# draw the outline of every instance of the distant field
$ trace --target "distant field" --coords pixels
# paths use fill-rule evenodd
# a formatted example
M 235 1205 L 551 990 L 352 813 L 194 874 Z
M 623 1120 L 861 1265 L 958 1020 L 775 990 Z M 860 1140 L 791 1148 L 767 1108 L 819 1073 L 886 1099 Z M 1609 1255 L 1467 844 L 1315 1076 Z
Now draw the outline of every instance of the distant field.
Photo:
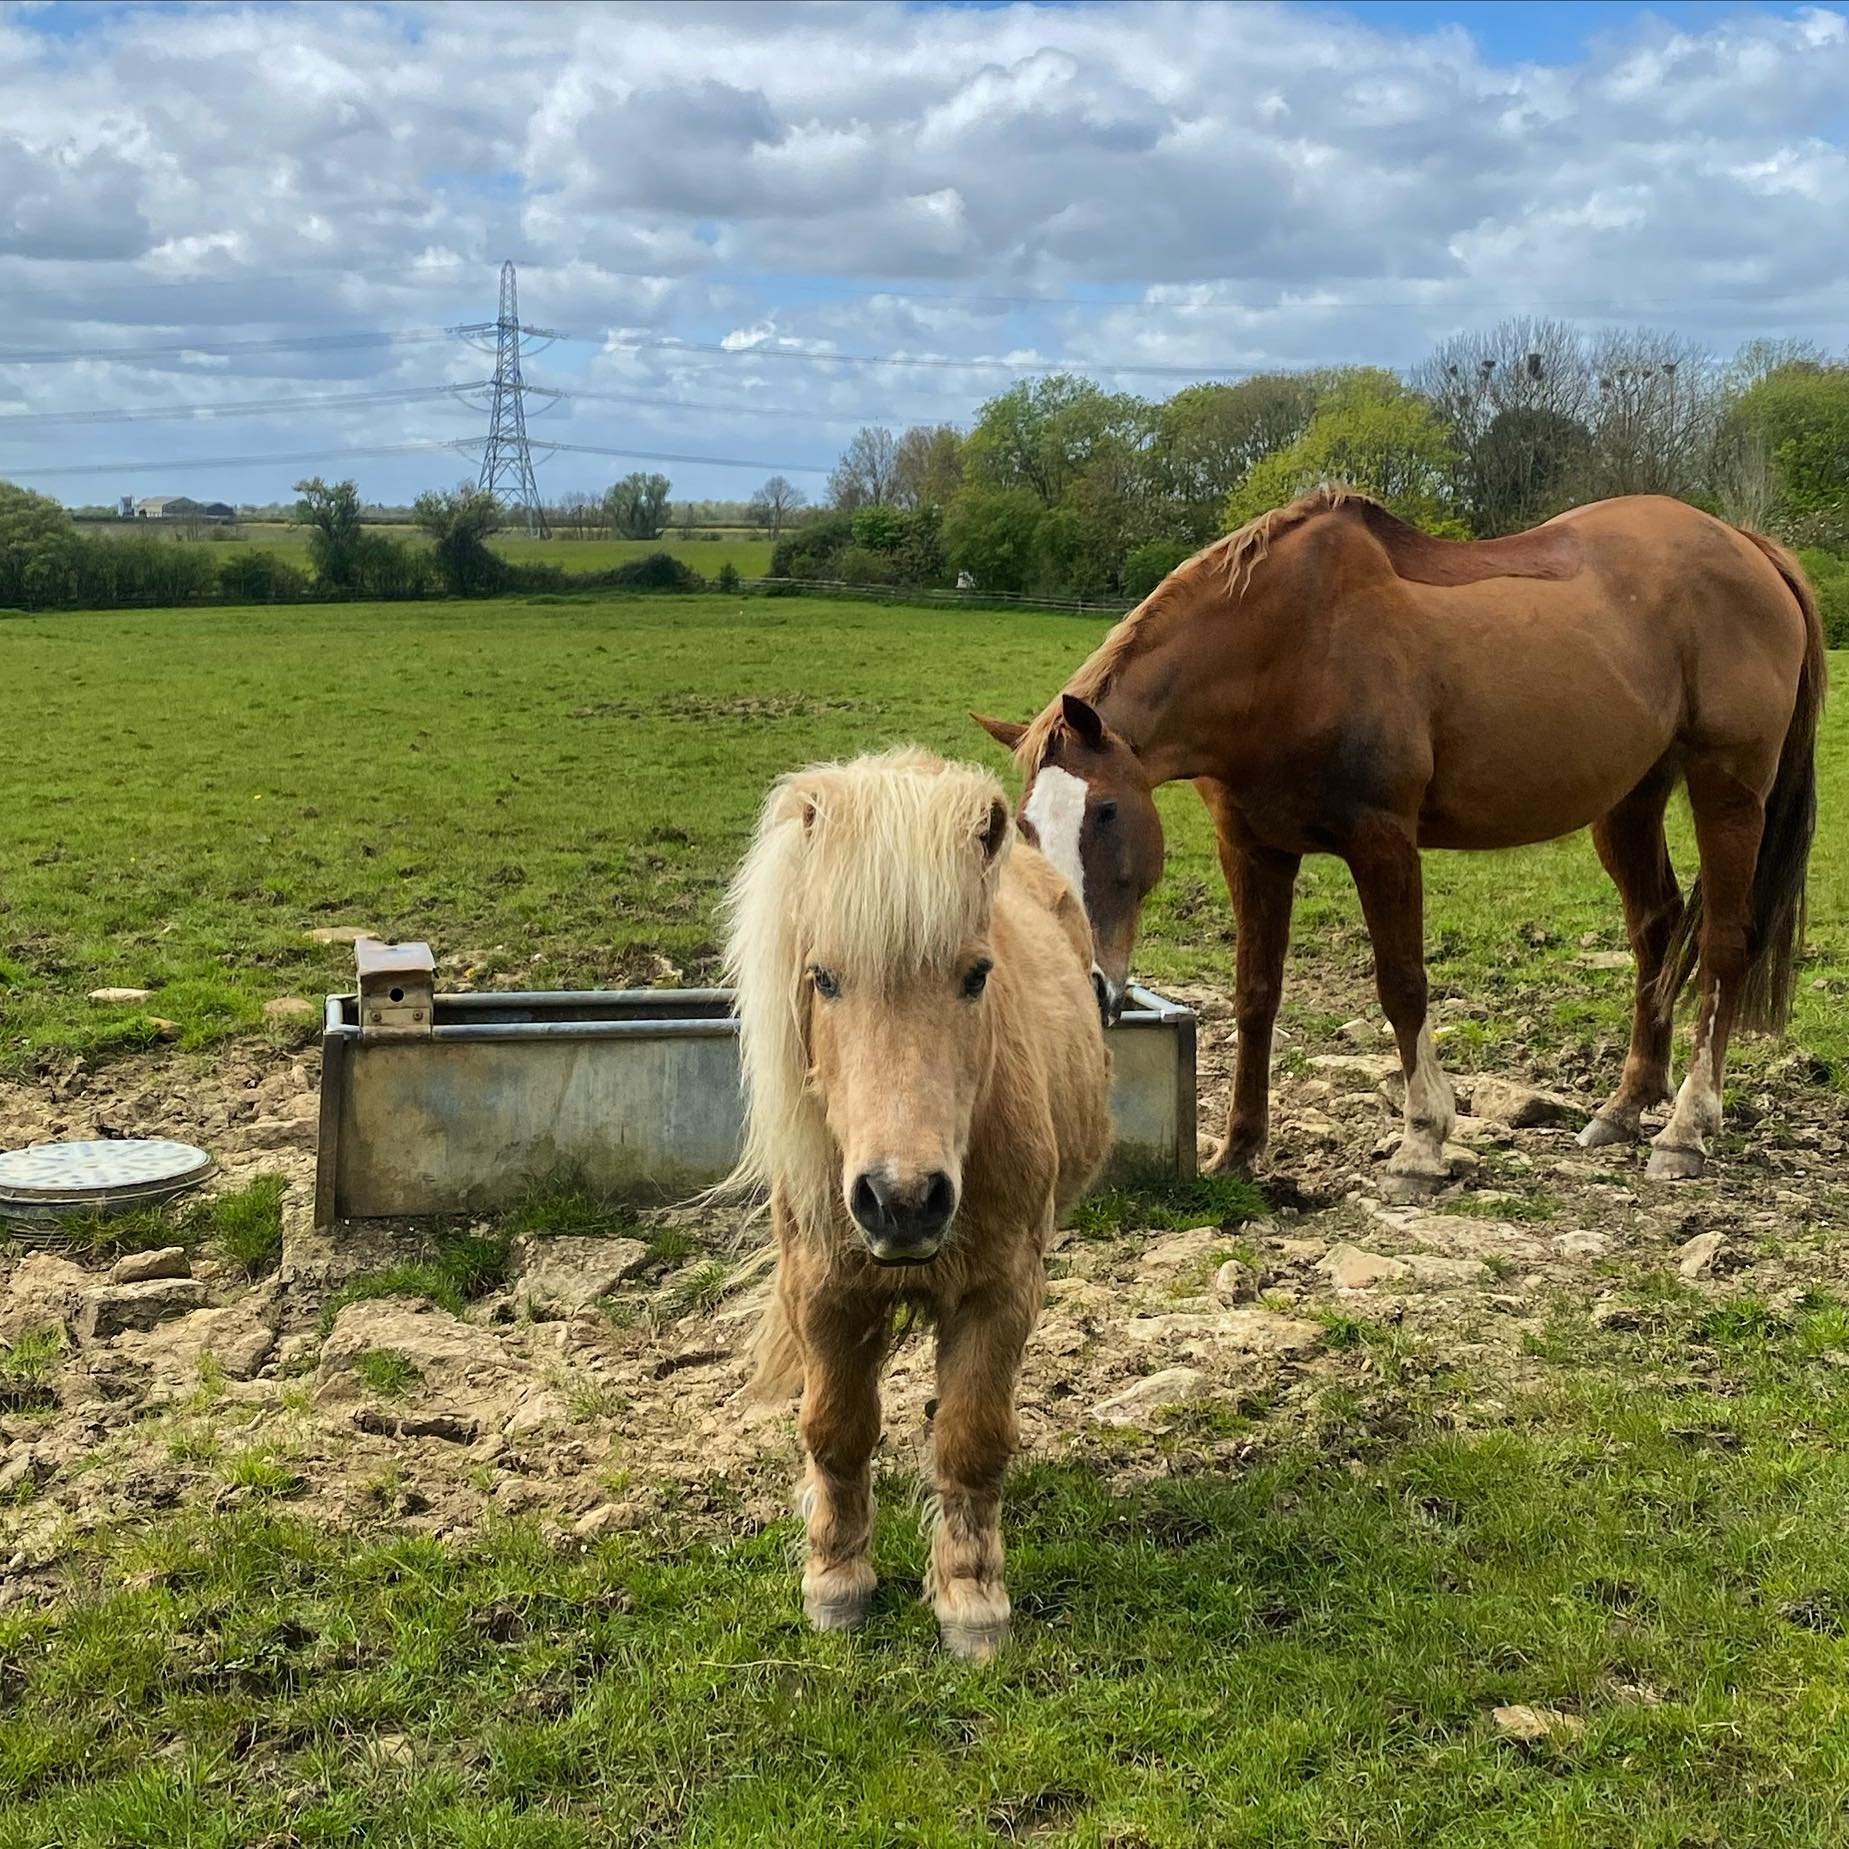
M 648 948 L 701 971 L 714 953 L 714 905 L 769 780 L 798 762 L 908 738 L 1008 768 L 966 716 L 971 707 L 1025 718 L 1103 635 L 1099 619 L 830 601 L 617 598 L 45 615 L 0 624 L 8 670 L 0 686 L 0 951 L 1 1059 L 27 1065 L 49 1051 L 139 1044 L 153 1029 L 83 999 L 97 986 L 144 986 L 192 1044 L 259 1025 L 264 1000 L 342 986 L 348 958 L 304 941 L 311 925 L 350 924 L 431 941 L 542 988 L 613 982 Z M 1622 1044 L 1629 973 L 1584 968 L 1582 937 L 1622 945 L 1619 905 L 1584 838 L 1508 855 L 1430 856 L 1426 881 L 1434 986 L 1486 1004 L 1509 1033 Z M 1849 1054 L 1849 719 L 1840 702 L 1826 716 L 1820 830 L 1797 1031 L 1819 1053 Z M 1200 804 L 1181 786 L 1163 793 L 1173 854 L 1151 910 L 1142 970 L 1166 978 L 1229 978 L 1234 932 Z M 1337 862 L 1307 862 L 1296 923 L 1297 968 L 1366 959 L 1351 883 Z M 382 635 L 416 671 L 415 693 L 357 666 Z M 1677 856 L 1689 868 L 1686 828 L 1678 817 Z
M 581 540 L 558 536 L 543 541 L 519 532 L 501 532 L 490 541 L 495 550 L 514 561 L 545 563 L 572 572 L 597 572 L 657 552 L 666 551 L 708 576 L 714 576 L 729 562 L 746 578 L 766 575 L 773 547 L 768 538 L 734 532 L 718 538 L 685 538 L 673 530 L 654 541 L 598 538 Z M 159 522 L 85 522 L 80 530 L 107 538 L 154 536 L 226 557 L 242 550 L 263 550 L 306 557 L 307 529 L 293 522 L 242 522 L 216 537 L 188 538 Z M 366 529 L 421 545 L 428 542 L 418 528 L 401 525 L 379 525 Z

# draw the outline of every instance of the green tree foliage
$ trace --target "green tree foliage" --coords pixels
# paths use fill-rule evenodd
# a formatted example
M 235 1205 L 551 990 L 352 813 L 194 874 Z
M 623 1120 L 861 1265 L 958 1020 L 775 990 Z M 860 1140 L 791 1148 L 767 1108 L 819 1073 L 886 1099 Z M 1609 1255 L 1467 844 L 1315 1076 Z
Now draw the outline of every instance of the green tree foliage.
M 54 500 L 0 480 L 0 607 L 33 608 L 64 600 L 67 588 L 73 583 L 79 547 L 75 526 L 63 507 Z
M 1447 430 L 1427 401 L 1381 369 L 1358 369 L 1342 377 L 1321 399 L 1303 435 L 1285 449 L 1257 464 L 1228 499 L 1225 518 L 1230 527 L 1243 523 L 1326 482 L 1340 482 L 1375 495 L 1400 516 L 1435 533 L 1463 536 L 1467 531 L 1454 506 L 1451 488 L 1458 460 Z
M 490 550 L 485 541 L 504 524 L 504 510 L 495 495 L 466 483 L 451 491 L 431 491 L 417 497 L 412 510 L 418 525 L 430 536 L 437 567 L 450 594 L 459 597 L 491 594 L 502 586 L 506 573 L 505 562 Z
M 1149 461 L 1152 493 L 1170 506 L 1178 537 L 1199 545 L 1218 535 L 1227 498 L 1255 465 L 1297 441 L 1307 428 L 1316 406 L 1315 384 L 1306 374 L 1257 375 L 1236 384 L 1209 384 L 1183 389 L 1154 409 Z
M 1497 412 L 1472 446 L 1466 461 L 1465 478 L 1473 529 L 1480 534 L 1507 534 L 1532 526 L 1572 503 L 1574 484 L 1586 474 L 1592 439 L 1586 425 L 1555 410 L 1519 407 Z
M 944 519 L 944 543 L 952 569 L 969 572 L 982 591 L 1023 592 L 1037 582 L 1041 556 L 1040 535 L 1049 512 L 1038 494 L 1024 486 L 993 488 L 966 482 L 951 502 Z
M 1139 602 L 1152 591 L 1178 566 L 1198 549 L 1184 541 L 1159 539 L 1146 542 L 1129 553 L 1125 559 L 1122 577 L 1122 591 L 1128 599 Z
M 961 432 L 952 424 L 910 426 L 901 436 L 896 446 L 891 492 L 894 503 L 907 510 L 946 506 L 962 480 L 964 440 Z
M 1781 530 L 1841 547 L 1849 538 L 1849 365 L 1821 365 L 1801 362 L 1780 367 L 1757 380 L 1734 401 L 1727 418 L 1730 429 L 1752 433 L 1763 446 L 1772 473 L 1772 518 Z
M 964 447 L 965 484 L 987 489 L 1026 489 L 1048 507 L 1059 503 L 1105 444 L 1139 449 L 1147 433 L 1148 407 L 1133 396 L 1106 393 L 1090 382 L 1064 374 L 1024 382 L 985 404 Z
M 666 520 L 671 486 L 669 479 L 657 473 L 634 472 L 607 489 L 603 504 L 612 532 L 621 537 L 652 540 L 658 537 Z
M 317 476 L 294 484 L 298 499 L 294 509 L 295 520 L 309 528 L 309 556 L 318 585 L 347 594 L 359 590 L 362 545 L 361 504 L 356 484 L 351 479 L 329 485 Z

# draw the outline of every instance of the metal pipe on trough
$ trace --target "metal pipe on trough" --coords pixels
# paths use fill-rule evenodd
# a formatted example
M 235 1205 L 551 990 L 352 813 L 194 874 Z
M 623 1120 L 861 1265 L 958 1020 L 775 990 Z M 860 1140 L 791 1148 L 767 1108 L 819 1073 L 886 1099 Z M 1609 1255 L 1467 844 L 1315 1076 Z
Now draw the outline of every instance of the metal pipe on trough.
M 327 997 L 315 1222 L 471 1212 L 508 1204 L 538 1176 L 568 1171 L 599 1191 L 656 1200 L 684 1197 L 730 1172 L 743 1130 L 731 992 L 722 989 L 437 994 L 429 947 L 361 941 L 357 992 Z M 1195 1174 L 1195 1019 L 1189 1009 L 1135 986 L 1121 1020 L 1110 1032 L 1116 1141 L 1108 1172 L 1116 1179 L 1179 1178 Z

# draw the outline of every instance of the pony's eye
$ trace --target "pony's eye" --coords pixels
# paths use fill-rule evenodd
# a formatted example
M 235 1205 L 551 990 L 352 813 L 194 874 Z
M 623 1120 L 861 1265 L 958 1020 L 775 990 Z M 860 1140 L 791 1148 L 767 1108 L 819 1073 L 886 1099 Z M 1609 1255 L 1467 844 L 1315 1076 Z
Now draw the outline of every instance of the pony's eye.
M 1097 823 L 1101 826 L 1107 826 L 1116 820 L 1117 804 L 1114 800 L 1107 800 L 1098 804 L 1094 812 Z
M 833 971 L 825 967 L 817 965 L 812 967 L 810 971 L 811 980 L 817 993 L 822 999 L 830 1001 L 838 999 L 841 991 L 839 979 Z
M 990 960 L 984 958 L 975 963 L 964 976 L 962 984 L 962 992 L 966 999 L 974 1000 L 982 995 L 993 966 Z

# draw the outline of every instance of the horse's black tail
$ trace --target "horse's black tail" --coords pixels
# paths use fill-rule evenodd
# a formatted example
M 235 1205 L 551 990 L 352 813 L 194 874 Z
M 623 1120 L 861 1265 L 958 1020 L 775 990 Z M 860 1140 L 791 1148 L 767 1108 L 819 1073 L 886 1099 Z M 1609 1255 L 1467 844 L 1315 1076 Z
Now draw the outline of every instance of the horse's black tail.
M 1781 1033 L 1788 1019 L 1805 924 L 1807 872 L 1817 813 L 1815 745 L 1828 680 L 1823 630 L 1815 595 L 1800 564 L 1788 550 L 1763 535 L 1741 528 L 1742 535 L 1763 552 L 1786 583 L 1803 616 L 1807 637 L 1795 701 L 1765 813 L 1752 893 L 1749 959 L 1735 1023 L 1739 1031 Z M 1666 1017 L 1697 966 L 1703 909 L 1700 879 L 1696 880 L 1664 959 L 1656 994 L 1658 1008 Z

